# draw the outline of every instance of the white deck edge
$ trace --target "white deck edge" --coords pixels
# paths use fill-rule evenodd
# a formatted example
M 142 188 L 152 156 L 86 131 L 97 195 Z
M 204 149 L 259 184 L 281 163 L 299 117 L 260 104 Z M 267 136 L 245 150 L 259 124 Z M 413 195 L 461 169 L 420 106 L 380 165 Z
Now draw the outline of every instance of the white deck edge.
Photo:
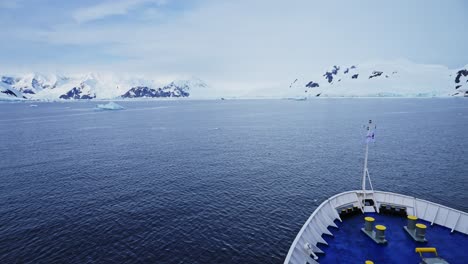
M 304 244 L 308 243 L 317 248 L 315 253 L 319 253 L 319 248 L 317 247 L 319 243 L 326 243 L 322 236 L 328 232 L 327 228 L 330 226 L 335 226 L 334 221 L 341 220 L 336 209 L 343 206 L 351 205 L 360 207 L 363 190 L 355 190 L 339 193 L 329 198 L 319 205 L 310 216 L 302 227 L 291 245 L 285 260 L 285 264 L 292 264 L 319 263 L 310 257 L 304 248 Z M 374 199 L 378 208 L 382 204 L 388 204 L 406 207 L 408 214 L 417 216 L 419 219 L 448 228 L 451 232 L 456 231 L 464 234 L 468 234 L 468 213 L 432 202 L 410 196 L 390 192 L 376 191 L 366 191 L 366 198 Z

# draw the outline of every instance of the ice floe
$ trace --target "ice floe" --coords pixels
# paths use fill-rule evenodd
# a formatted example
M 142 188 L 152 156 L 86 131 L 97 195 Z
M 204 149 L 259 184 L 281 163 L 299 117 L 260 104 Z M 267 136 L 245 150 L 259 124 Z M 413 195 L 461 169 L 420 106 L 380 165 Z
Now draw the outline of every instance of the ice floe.
M 98 104 L 96 105 L 96 109 L 101 110 L 121 110 L 125 109 L 124 107 L 118 104 L 113 102 L 110 102 L 106 104 Z

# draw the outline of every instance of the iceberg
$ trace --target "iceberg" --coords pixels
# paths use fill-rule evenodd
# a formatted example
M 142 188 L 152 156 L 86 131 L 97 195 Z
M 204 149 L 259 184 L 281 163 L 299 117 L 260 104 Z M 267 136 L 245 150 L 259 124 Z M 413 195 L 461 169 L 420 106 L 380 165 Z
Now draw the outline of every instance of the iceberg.
M 307 97 L 289 97 L 284 99 L 286 99 L 286 100 L 301 101 L 306 101 L 307 99 Z
M 113 102 L 110 102 L 106 104 L 98 104 L 96 105 L 96 109 L 101 110 L 121 110 L 125 109 L 124 107 L 118 104 Z

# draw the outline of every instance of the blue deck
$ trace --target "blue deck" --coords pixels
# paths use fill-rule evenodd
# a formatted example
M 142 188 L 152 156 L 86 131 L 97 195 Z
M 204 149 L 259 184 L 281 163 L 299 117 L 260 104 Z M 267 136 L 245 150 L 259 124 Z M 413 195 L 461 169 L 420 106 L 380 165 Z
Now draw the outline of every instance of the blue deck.
M 387 245 L 379 245 L 375 243 L 366 235 L 360 230 L 364 225 L 364 215 L 360 214 L 344 218 L 342 223 L 338 221 L 336 223 L 339 228 L 329 228 L 334 236 L 325 235 L 324 239 L 328 242 L 329 246 L 321 245 L 319 246 L 326 254 L 319 254 L 319 261 L 321 264 L 334 263 L 363 263 L 367 260 L 372 260 L 375 264 L 388 263 L 419 263 L 420 259 L 419 254 L 414 252 L 416 247 L 436 247 L 439 255 L 451 264 L 462 263 L 468 263 L 468 235 L 457 232 L 451 233 L 449 229 L 436 225 L 430 226 L 430 223 L 420 220 L 417 221 L 428 225 L 426 237 L 429 241 L 426 243 L 420 243 L 413 241 L 409 234 L 406 233 L 403 228 L 406 224 L 406 217 L 402 216 L 374 214 L 365 214 L 365 216 L 374 216 L 376 224 L 384 224 L 387 228 L 386 233 Z

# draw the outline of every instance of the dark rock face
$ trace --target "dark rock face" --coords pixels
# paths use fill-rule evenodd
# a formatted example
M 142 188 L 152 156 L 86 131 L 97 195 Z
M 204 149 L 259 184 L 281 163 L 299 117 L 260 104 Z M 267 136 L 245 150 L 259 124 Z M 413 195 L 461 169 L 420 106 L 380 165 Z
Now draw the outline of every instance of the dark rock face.
M 347 74 L 349 72 L 349 68 L 345 68 L 347 69 L 342 73 Z
M 290 85 L 289 88 L 293 87 L 291 86 L 293 85 L 298 81 L 297 77 Z
M 55 88 L 55 83 L 53 86 L 46 84 L 43 83 L 39 81 L 35 78 L 34 77 L 31 84 L 34 89 L 40 89 Z
M 62 95 L 58 98 L 67 100 L 70 99 L 92 99 L 96 97 L 96 95 L 95 94 L 91 95 L 87 94 L 83 94 L 82 87 L 83 89 L 83 85 L 79 86 L 81 87 L 75 87 L 65 94 Z
M 455 86 L 455 89 L 457 89 L 461 87 L 463 85 L 459 85 Z
M 312 81 L 310 81 L 307 85 L 306 83 L 306 87 L 311 88 L 319 87 L 319 84 Z
M 79 97 L 80 92 L 78 88 L 75 87 L 70 90 L 70 91 L 65 94 L 62 95 L 58 98 L 63 99 L 80 99 L 75 97 Z
M 154 97 L 171 97 L 171 91 L 164 90 L 163 88 L 158 88 Z
M 32 87 L 36 89 L 41 87 L 40 83 L 34 78 L 32 81 Z
M 172 97 L 187 97 L 190 95 L 187 91 L 191 88 L 186 84 L 185 84 L 181 86 L 176 85 L 174 82 L 171 82 L 170 84 L 163 87 L 162 90 L 167 90 L 171 91 L 172 89 L 171 96 Z
M 3 76 L 2 75 L 1 81 L 6 84 L 11 85 L 15 84 L 16 82 L 16 81 L 13 77 Z
M 172 82 L 172 83 L 161 88 L 156 89 L 150 88 L 146 86 L 141 86 L 133 87 L 128 91 L 122 95 L 122 98 L 156 98 L 179 97 L 189 97 L 190 94 L 186 91 L 190 88 L 186 85 L 178 86 Z
M 84 94 L 86 95 L 82 95 L 81 98 L 78 99 L 92 99 L 96 97 L 95 95 L 91 96 L 91 95 Z
M 337 75 L 337 74 L 340 69 L 340 67 L 335 65 L 334 67 L 333 65 L 333 69 L 329 72 L 327 72 L 323 75 L 328 81 L 330 84 L 333 80 L 333 75 Z
M 369 79 L 377 77 L 382 75 L 384 73 L 380 71 L 374 71 L 373 70 L 372 75 L 369 76 Z
M 3 93 L 11 96 L 17 97 L 17 95 L 12 91 L 8 89 L 4 91 L 0 91 Z
M 35 94 L 35 92 L 33 90 L 29 89 L 24 89 L 22 90 L 23 94 Z
M 123 95 L 121 96 L 124 98 L 130 98 L 149 97 L 156 97 L 157 90 L 149 88 L 145 86 L 138 86 L 132 88 Z
M 331 72 L 326 72 L 323 76 L 327 79 L 330 84 L 333 80 L 333 76 Z
M 356 69 L 356 66 L 353 65 L 349 68 L 352 69 Z
M 468 76 L 468 70 L 464 69 L 463 69 L 459 71 L 458 70 L 457 75 L 455 79 L 455 83 L 458 83 L 456 84 L 460 83 L 460 79 L 463 75 L 464 77 Z
M 353 76 L 352 74 L 352 79 L 357 79 L 359 75 L 360 74 L 354 74 Z

